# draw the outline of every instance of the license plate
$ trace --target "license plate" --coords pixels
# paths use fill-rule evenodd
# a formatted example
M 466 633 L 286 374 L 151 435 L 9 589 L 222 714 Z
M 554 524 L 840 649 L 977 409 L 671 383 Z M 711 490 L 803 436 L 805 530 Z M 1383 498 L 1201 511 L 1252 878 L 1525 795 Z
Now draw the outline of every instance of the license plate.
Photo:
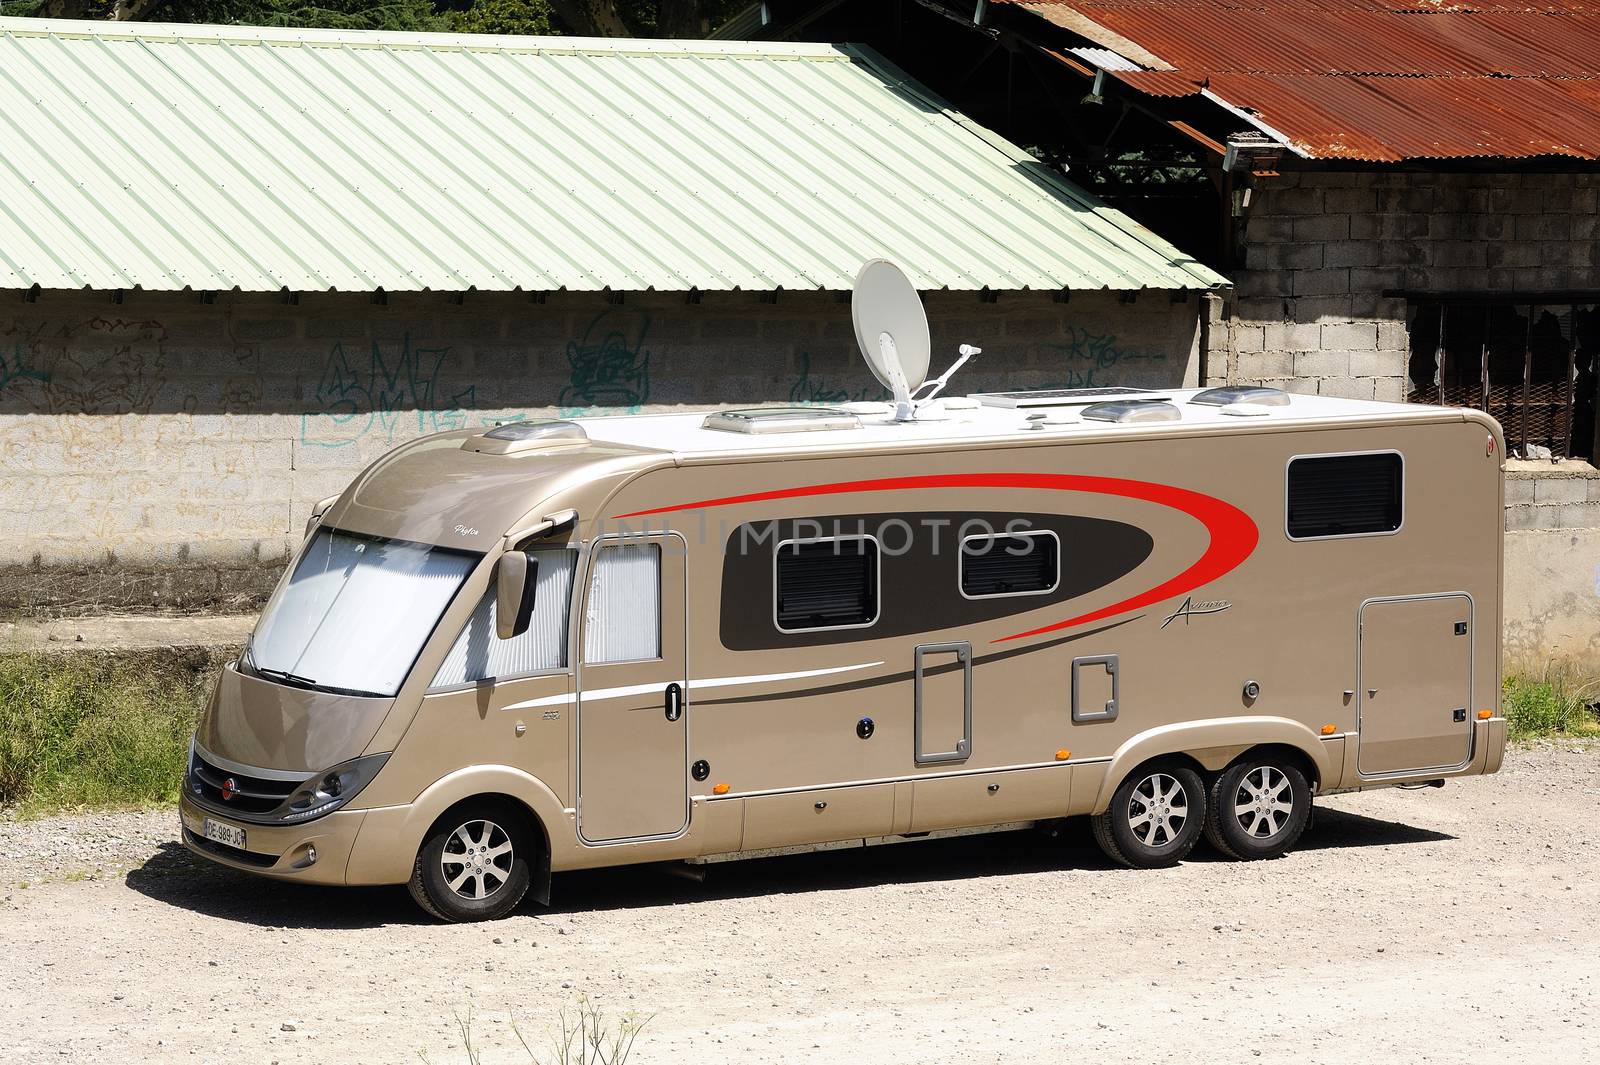
M 206 839 L 221 843 L 239 849 L 245 849 L 246 834 L 245 829 L 209 819 L 204 819 L 202 827 L 202 834 Z

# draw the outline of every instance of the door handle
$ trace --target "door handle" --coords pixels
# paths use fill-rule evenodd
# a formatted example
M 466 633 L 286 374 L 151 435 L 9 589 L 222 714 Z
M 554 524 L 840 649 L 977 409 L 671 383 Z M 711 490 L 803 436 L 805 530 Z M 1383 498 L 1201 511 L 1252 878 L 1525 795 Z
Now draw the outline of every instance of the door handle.
M 668 684 L 665 690 L 665 703 L 664 707 L 666 720 L 670 722 L 677 722 L 682 716 L 682 688 L 676 681 Z

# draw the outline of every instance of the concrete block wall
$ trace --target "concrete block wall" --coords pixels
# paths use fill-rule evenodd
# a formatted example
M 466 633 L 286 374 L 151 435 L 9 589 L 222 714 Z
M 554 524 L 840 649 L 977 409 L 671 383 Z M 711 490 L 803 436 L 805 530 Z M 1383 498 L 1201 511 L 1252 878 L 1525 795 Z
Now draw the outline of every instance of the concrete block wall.
M 79 613 L 116 610 L 248 608 L 269 591 L 315 500 L 339 491 L 376 456 L 420 434 L 507 419 L 768 403 L 830 403 L 882 395 L 856 354 L 848 303 L 834 294 L 633 294 L 548 294 L 394 295 L 381 304 L 364 294 L 305 294 L 292 304 L 279 296 L 222 294 L 209 303 L 192 294 L 41 293 L 0 292 L 0 612 Z M 1119 383 L 1169 387 L 1197 382 L 1200 296 L 1091 292 L 1060 301 L 1045 293 L 1001 293 L 990 303 L 973 293 L 931 293 L 927 299 L 938 373 L 966 340 L 985 350 L 954 382 L 956 392 Z
M 1600 289 L 1600 173 L 1462 174 L 1351 171 L 1287 173 L 1259 180 L 1243 231 L 1244 268 L 1235 272 L 1235 291 L 1220 328 L 1211 331 L 1206 362 L 1208 381 L 1268 383 L 1300 392 L 1383 400 L 1402 400 L 1412 388 L 1406 377 L 1409 352 L 1406 300 L 1385 297 L 1385 291 L 1480 291 L 1504 295 L 1537 291 Z
M 1600 668 L 1600 471 L 1581 459 L 1556 462 L 1513 460 L 1506 462 L 1503 631 L 1507 667 L 1514 670 L 1538 670 L 1551 661 L 1569 661 L 1587 669 Z
M 1292 173 L 1260 181 L 1242 235 L 1244 262 L 1226 305 L 1214 309 L 1206 331 L 1205 376 L 1210 383 L 1267 383 L 1301 393 L 1401 401 L 1410 393 L 1408 303 L 1384 292 L 1481 292 L 1504 296 L 1541 291 L 1600 291 L 1600 173 L 1489 174 L 1352 171 Z M 1512 463 L 1507 471 L 1504 629 L 1507 663 L 1515 669 L 1562 658 L 1600 667 L 1600 472 L 1585 463 Z
M 1505 477 L 1506 527 L 1508 533 L 1530 530 L 1547 530 L 1600 528 L 1600 471 L 1584 461 L 1546 462 L 1509 460 Z

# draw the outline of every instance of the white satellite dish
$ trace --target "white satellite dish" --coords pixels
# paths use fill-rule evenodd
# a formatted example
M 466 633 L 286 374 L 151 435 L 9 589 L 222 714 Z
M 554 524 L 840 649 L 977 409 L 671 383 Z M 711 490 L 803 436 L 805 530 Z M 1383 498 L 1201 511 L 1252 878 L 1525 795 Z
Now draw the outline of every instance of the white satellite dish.
M 857 273 L 852 296 L 852 316 L 858 345 L 874 376 L 893 393 L 896 420 L 907 420 L 913 415 L 912 394 L 925 382 L 931 353 L 930 332 L 924 309 L 916 289 L 900 269 L 886 260 L 874 259 L 866 262 Z
M 927 318 L 916 288 L 899 268 L 885 259 L 872 259 L 863 264 L 856 277 L 852 297 L 852 315 L 857 343 L 874 376 L 892 392 L 896 421 L 912 420 L 918 407 L 938 394 L 955 371 L 980 349 L 963 344 L 960 349 L 961 358 L 943 375 L 932 383 L 932 389 L 918 400 L 917 394 L 925 386 L 931 355 L 931 342 Z

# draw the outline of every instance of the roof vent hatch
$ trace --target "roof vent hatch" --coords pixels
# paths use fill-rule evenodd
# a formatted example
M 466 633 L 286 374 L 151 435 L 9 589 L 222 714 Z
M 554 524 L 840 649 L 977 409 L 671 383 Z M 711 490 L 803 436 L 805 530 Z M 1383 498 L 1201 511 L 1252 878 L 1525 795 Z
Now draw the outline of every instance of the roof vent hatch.
M 707 415 L 702 424 L 703 428 L 754 435 L 852 429 L 860 428 L 860 418 L 852 411 L 823 407 L 773 407 L 721 411 Z
M 589 439 L 583 428 L 575 422 L 563 420 L 515 421 L 501 425 L 469 438 L 461 445 L 463 450 L 487 454 L 506 455 L 560 447 L 579 446 L 589 443 Z
M 1259 406 L 1288 406 L 1290 401 L 1289 394 L 1281 389 L 1264 386 L 1228 386 L 1209 389 L 1196 394 L 1189 402 L 1193 404 L 1224 407 L 1237 403 L 1247 403 Z
M 1082 411 L 1082 418 L 1119 424 L 1138 424 L 1181 421 L 1181 412 L 1177 406 L 1164 400 L 1148 400 L 1136 399 L 1093 404 Z

